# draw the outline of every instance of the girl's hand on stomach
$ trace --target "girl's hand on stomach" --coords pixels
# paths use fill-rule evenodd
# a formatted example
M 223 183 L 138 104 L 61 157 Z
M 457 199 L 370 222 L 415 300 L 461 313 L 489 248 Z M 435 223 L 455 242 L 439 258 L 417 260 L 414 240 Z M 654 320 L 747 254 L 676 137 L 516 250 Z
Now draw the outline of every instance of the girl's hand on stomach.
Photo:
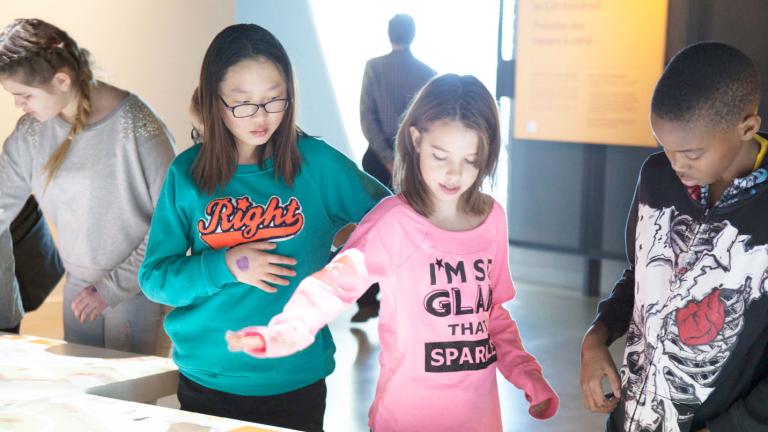
M 278 290 L 271 285 L 287 286 L 290 282 L 283 277 L 291 277 L 296 275 L 295 270 L 283 266 L 294 266 L 297 262 L 294 258 L 265 252 L 276 248 L 276 244 L 271 242 L 255 242 L 237 246 L 227 251 L 226 256 L 226 265 L 239 282 L 253 286 L 269 293 L 273 293 Z

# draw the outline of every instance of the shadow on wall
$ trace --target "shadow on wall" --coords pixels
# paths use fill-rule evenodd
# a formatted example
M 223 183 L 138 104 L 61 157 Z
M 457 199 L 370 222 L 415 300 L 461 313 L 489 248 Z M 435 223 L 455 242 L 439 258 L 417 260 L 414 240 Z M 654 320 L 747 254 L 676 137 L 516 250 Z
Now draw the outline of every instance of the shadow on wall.
M 235 6 L 235 22 L 240 23 L 254 23 L 266 28 L 278 38 L 285 48 L 291 60 L 298 83 L 298 123 L 309 135 L 318 136 L 349 157 L 355 159 L 345 131 L 338 104 L 312 16 L 308 0 L 296 0 L 261 2 L 238 0 Z

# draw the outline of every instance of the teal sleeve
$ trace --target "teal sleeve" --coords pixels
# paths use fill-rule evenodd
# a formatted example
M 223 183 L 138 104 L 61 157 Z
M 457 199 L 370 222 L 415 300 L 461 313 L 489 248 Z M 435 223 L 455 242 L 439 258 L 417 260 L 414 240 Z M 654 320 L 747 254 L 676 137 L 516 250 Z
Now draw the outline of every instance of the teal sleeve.
M 390 191 L 378 181 L 358 168 L 354 162 L 341 153 L 326 144 L 326 153 L 319 183 L 320 190 L 330 219 L 338 229 L 350 223 L 356 223 L 377 204 L 384 198 L 391 195 Z
M 181 189 L 177 183 L 178 177 L 172 167 L 164 182 L 151 223 L 145 258 L 139 272 L 139 283 L 146 297 L 155 302 L 175 307 L 186 306 L 201 298 L 209 296 L 221 290 L 223 286 L 236 280 L 227 267 L 225 259 L 226 249 L 204 251 L 199 254 L 186 255 L 191 245 L 189 236 L 191 219 L 183 217 L 177 206 Z

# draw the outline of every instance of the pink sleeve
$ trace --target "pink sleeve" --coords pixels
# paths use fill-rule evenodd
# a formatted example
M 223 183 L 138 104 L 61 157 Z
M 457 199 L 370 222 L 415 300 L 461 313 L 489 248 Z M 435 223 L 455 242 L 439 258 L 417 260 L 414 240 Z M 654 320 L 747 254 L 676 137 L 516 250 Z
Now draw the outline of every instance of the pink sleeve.
M 328 264 L 321 270 L 307 277 L 301 282 L 281 313 L 272 318 L 267 327 L 248 327 L 226 335 L 231 350 L 241 350 L 256 357 L 278 357 L 290 355 L 307 347 L 313 343 L 316 333 L 351 305 L 374 283 L 380 280 L 386 273 L 388 256 L 378 234 L 375 217 L 366 217 L 355 230 L 344 249 Z
M 493 258 L 491 278 L 494 302 L 500 304 L 513 299 L 515 296 L 516 290 L 510 274 L 508 260 L 508 235 L 506 215 L 500 205 L 496 203 L 492 214 L 496 237 L 496 250 L 495 257 Z
M 552 417 L 556 412 L 559 406 L 559 398 L 542 374 L 542 368 L 535 358 L 524 349 L 517 325 L 502 304 L 515 296 L 515 291 L 508 265 L 508 247 L 506 223 L 506 218 L 501 210 L 502 216 L 497 224 L 499 235 L 497 251 L 494 260 L 495 267 L 492 274 L 493 304 L 490 313 L 489 331 L 491 340 L 497 351 L 497 363 L 499 369 L 506 379 L 518 388 L 522 389 L 531 406 L 528 413 L 537 418 L 544 419 Z M 550 405 L 542 412 L 534 414 L 532 407 L 548 400 Z
M 489 332 L 491 340 L 497 350 L 497 366 L 506 379 L 518 388 L 525 392 L 525 396 L 531 406 L 528 413 L 537 418 L 544 419 L 552 417 L 556 412 L 559 406 L 559 399 L 557 395 L 543 376 L 541 367 L 534 357 L 524 349 L 516 322 L 512 320 L 507 310 L 500 304 L 493 304 L 490 314 Z M 549 406 L 545 411 L 535 415 L 531 407 L 549 400 Z

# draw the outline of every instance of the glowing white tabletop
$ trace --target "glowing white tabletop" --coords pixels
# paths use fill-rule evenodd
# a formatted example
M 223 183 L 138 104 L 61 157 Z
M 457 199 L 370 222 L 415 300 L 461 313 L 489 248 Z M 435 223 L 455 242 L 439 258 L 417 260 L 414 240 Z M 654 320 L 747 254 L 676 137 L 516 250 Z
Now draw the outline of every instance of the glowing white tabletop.
M 0 403 L 36 399 L 57 394 L 76 393 L 86 393 L 137 402 L 151 402 L 176 392 L 179 372 L 170 358 L 147 356 L 75 344 L 39 337 L 0 333 Z
M 286 429 L 222 418 L 155 406 L 80 393 L 76 394 L 53 396 L 49 398 L 18 402 L 8 405 L 0 405 L 0 430 L 19 432 L 61 432 L 65 431 L 90 432 L 125 432 L 129 431 L 158 432 L 286 432 L 291 430 Z

